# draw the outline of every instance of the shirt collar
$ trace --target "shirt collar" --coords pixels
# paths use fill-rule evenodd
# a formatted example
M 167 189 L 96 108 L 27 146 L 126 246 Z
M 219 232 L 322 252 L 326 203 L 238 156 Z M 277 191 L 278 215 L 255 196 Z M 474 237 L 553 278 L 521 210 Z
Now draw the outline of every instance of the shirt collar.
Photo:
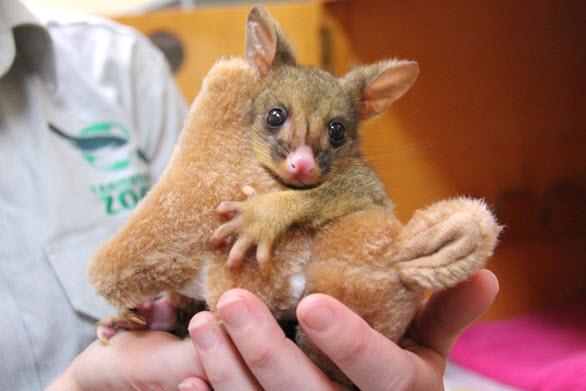
M 55 60 L 52 41 L 49 33 L 24 5 L 16 0 L 0 0 L 0 77 L 4 76 L 10 69 L 17 54 L 19 55 L 33 72 L 37 73 L 47 88 L 52 92 L 56 87 L 56 79 Z

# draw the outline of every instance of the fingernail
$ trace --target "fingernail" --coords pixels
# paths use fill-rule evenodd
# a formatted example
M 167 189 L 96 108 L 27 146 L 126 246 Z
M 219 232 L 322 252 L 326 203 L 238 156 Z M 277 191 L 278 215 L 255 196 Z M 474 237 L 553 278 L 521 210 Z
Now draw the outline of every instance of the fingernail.
M 180 390 L 189 389 L 193 389 L 195 388 L 192 382 L 187 381 L 178 385 L 178 389 Z
M 192 338 L 198 347 L 203 350 L 207 350 L 213 346 L 217 338 L 217 333 L 213 325 L 206 319 L 196 319 L 193 325 L 189 327 L 190 334 Z
M 314 331 L 321 332 L 325 331 L 333 325 L 335 320 L 332 310 L 326 305 L 321 304 L 312 306 L 301 315 L 303 321 L 308 327 Z
M 232 328 L 237 328 L 241 327 L 246 324 L 250 320 L 251 316 L 250 311 L 246 303 L 242 298 L 238 297 L 234 297 L 220 302 L 218 306 L 218 310 L 222 318 L 227 325 Z

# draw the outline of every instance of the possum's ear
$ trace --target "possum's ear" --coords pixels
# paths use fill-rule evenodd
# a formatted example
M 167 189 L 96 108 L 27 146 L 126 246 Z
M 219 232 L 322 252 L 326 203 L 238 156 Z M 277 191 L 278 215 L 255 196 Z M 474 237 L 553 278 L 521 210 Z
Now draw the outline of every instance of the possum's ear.
M 281 64 L 295 64 L 295 56 L 291 45 L 275 20 L 260 6 L 255 6 L 249 13 L 247 22 L 246 45 L 246 54 L 248 63 L 256 69 L 260 77 L 264 77 L 273 66 Z
M 492 214 L 482 201 L 464 198 L 459 198 L 453 200 L 441 201 L 423 210 L 417 211 L 409 222 L 402 230 L 397 240 L 398 244 L 397 265 L 401 281 L 410 288 L 439 289 L 454 285 L 468 278 L 483 266 L 493 251 L 501 228 L 496 222 Z
M 350 95 L 354 102 L 356 112 L 360 119 L 367 119 L 371 117 L 382 113 L 395 101 L 405 94 L 415 81 L 419 72 L 418 64 L 416 62 L 403 60 L 389 60 L 366 66 L 359 67 L 351 71 L 342 78 L 341 82 Z

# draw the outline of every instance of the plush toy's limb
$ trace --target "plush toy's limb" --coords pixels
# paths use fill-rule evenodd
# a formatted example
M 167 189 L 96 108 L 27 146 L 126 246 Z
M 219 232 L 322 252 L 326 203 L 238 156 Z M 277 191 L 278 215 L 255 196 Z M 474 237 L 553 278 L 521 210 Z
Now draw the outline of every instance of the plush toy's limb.
M 180 290 L 199 274 L 211 251 L 208 240 L 217 224 L 217 219 L 213 210 L 224 197 L 239 198 L 237 182 L 243 177 L 263 178 L 260 168 L 253 168 L 248 153 L 244 148 L 247 144 L 246 135 L 242 131 L 246 121 L 246 103 L 253 90 L 255 83 L 253 70 L 241 60 L 219 61 L 204 80 L 201 91 L 194 103 L 188 120 L 168 166 L 157 184 L 141 202 L 127 223 L 99 249 L 89 267 L 89 277 L 96 290 L 111 303 L 121 310 L 134 307 L 137 303 L 150 299 L 167 290 Z
M 440 289 L 454 285 L 467 278 L 483 266 L 495 247 L 498 235 L 501 229 L 490 212 L 482 201 L 464 198 L 457 198 L 436 203 L 423 210 L 417 211 L 398 237 L 398 249 L 397 258 L 400 278 L 403 283 L 412 288 Z

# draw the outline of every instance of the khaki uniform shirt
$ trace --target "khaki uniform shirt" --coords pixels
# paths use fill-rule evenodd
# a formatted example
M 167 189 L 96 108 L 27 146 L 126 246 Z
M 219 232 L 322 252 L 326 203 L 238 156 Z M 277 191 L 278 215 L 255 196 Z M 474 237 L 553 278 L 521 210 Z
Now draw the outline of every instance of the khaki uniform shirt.
M 87 281 L 86 270 L 88 260 L 96 248 L 119 227 L 164 168 L 185 116 L 185 105 L 174 84 L 164 57 L 145 39 L 130 29 L 99 18 L 79 18 L 75 16 L 49 15 L 40 21 L 16 0 L 0 0 L 0 390 L 38 390 L 47 386 L 95 337 L 94 322 L 113 311 L 107 303 L 97 295 Z

